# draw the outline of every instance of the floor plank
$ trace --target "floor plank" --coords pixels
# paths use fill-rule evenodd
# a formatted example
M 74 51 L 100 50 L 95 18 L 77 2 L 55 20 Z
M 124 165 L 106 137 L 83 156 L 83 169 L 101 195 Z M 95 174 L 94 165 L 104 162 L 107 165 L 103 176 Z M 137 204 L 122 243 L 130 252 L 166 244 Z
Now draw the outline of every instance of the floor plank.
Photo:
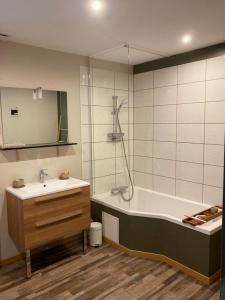
M 220 296 L 219 287 L 219 280 L 209 287 L 163 263 L 158 262 L 142 258 L 137 258 L 131 257 L 107 245 L 97 248 L 93 248 L 85 255 L 75 249 L 74 245 L 71 243 L 66 246 L 57 246 L 53 249 L 48 250 L 43 254 L 38 254 L 33 256 L 33 269 L 42 268 L 30 280 L 26 280 L 25 275 L 24 263 L 20 262 L 5 267 L 0 270 L 0 299 L 5 300 L 92 300 L 150 300 L 219 300 Z M 63 260 L 57 261 L 56 257 Z

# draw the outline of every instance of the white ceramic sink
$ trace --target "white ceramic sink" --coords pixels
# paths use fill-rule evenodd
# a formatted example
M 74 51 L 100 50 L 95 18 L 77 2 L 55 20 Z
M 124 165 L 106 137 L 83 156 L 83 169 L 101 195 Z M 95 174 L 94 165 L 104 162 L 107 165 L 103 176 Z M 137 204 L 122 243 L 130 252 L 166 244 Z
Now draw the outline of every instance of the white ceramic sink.
M 35 183 L 27 183 L 25 187 L 17 189 L 18 188 L 8 187 L 7 190 L 22 200 L 30 198 L 44 195 L 58 192 L 73 189 L 75 188 L 88 186 L 91 185 L 87 182 L 78 179 L 72 178 L 67 179 L 69 180 L 62 180 L 56 179 L 46 180 L 45 183 L 33 182 Z

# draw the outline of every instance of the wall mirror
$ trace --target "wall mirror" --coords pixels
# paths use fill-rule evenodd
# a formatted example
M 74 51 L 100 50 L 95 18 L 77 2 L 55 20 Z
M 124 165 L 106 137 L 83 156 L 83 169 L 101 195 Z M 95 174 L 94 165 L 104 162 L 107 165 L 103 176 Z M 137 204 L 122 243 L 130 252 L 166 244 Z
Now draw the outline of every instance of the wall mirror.
M 67 102 L 67 92 L 61 91 L 42 90 L 41 88 L 33 89 L 6 87 L 0 87 L 1 111 L 1 149 L 25 148 L 42 146 L 68 144 L 68 125 Z

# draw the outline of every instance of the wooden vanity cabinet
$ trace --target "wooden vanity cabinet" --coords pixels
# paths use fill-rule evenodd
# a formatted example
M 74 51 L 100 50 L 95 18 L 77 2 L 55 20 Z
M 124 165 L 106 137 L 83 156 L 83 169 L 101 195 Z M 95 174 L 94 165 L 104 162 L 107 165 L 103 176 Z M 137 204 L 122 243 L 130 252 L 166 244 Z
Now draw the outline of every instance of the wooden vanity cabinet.
M 25 250 L 26 255 L 27 271 L 27 276 L 31 278 L 30 254 L 30 250 L 37 247 L 45 245 L 54 241 L 70 237 L 83 232 L 83 248 L 85 253 L 87 242 L 86 243 L 87 236 L 86 231 L 90 225 L 90 186 L 79 188 L 77 188 L 61 192 L 46 195 L 23 200 L 20 199 L 11 193 L 7 191 L 8 226 L 9 234 L 21 252 Z

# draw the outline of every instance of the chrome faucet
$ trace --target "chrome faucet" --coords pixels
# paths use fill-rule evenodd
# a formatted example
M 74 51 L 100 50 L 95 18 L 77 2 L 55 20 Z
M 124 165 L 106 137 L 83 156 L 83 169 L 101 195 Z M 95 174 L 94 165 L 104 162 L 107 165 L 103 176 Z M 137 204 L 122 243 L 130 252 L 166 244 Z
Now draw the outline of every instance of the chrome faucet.
M 48 175 L 48 171 L 47 173 L 48 169 L 41 169 L 40 172 L 39 178 L 41 183 L 44 183 L 45 181 L 45 179 Z

